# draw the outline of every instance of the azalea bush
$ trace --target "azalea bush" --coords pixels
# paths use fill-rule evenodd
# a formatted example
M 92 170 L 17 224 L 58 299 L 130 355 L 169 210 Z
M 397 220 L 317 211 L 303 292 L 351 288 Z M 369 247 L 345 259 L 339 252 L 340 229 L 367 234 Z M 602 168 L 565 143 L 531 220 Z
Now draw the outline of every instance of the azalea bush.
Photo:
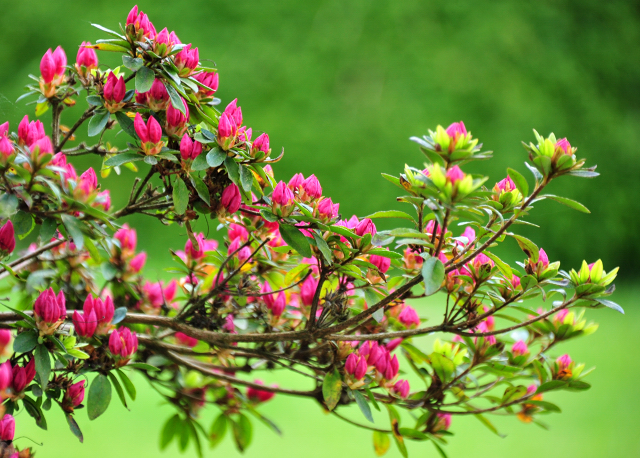
M 61 47 L 46 51 L 23 99 L 36 106 L 12 132 L 8 123 L 0 124 L 0 276 L 6 296 L 0 322 L 1 456 L 28 457 L 32 451 L 14 444 L 15 414 L 23 409 L 44 430 L 51 410 L 62 409 L 72 434 L 82 441 L 82 423 L 98 418 L 115 401 L 131 407 L 137 392 L 150 386 L 176 409 L 160 430 L 161 449 L 175 440 L 183 451 L 191 445 L 200 453 L 229 436 L 241 452 L 250 445 L 255 422 L 279 432 L 275 422 L 262 416 L 259 406 L 277 395 L 311 398 L 338 420 L 373 431 L 373 452 L 383 455 L 393 442 L 406 457 L 406 441 L 429 442 L 442 456 L 460 415 L 472 415 L 496 433 L 488 415 L 497 412 L 540 424 L 542 415 L 560 411 L 543 394 L 555 390 L 588 390 L 585 365 L 559 350 L 564 341 L 594 332 L 598 326 L 585 319 L 585 309 L 607 307 L 622 312 L 610 299 L 617 268 L 606 272 L 600 260 L 566 271 L 533 242 L 517 233 L 536 203 L 547 198 L 587 213 L 583 204 L 545 191 L 553 180 L 597 176 L 565 138 L 538 135 L 525 148 L 529 178 L 512 168 L 492 186 L 485 177 L 472 174 L 473 162 L 492 158 L 460 121 L 413 139 L 422 154 L 395 175 L 383 175 L 407 210 L 382 210 L 371 215 L 346 217 L 324 192 L 317 177 L 298 174 L 280 181 L 272 166 L 284 155 L 271 150 L 268 134 L 247 128 L 237 98 L 219 109 L 217 69 L 204 65 L 194 44 L 182 44 L 175 32 L 158 31 L 146 15 L 134 6 L 118 32 L 93 24 L 108 37 L 80 44 L 74 65 Z M 184 251 L 175 251 L 164 282 L 145 277 L 146 253 L 137 251 L 137 232 L 122 220 L 136 213 L 156 218 L 154 231 L 175 223 L 184 229 Z M 113 172 L 131 177 L 129 199 L 113 209 L 109 191 L 98 183 Z M 518 244 L 524 253 L 515 263 L 495 255 L 501 242 Z M 95 166 L 79 174 L 71 160 L 76 155 L 97 155 Z M 99 65 L 97 50 L 120 54 L 118 67 Z M 396 223 L 391 230 L 377 230 L 374 222 L 384 217 Z M 289 386 L 262 382 L 286 373 Z M 419 299 L 433 295 L 443 306 L 436 308 Z M 15 242 L 29 236 L 33 243 L 19 251 Z M 216 411 L 213 423 L 203 423 L 203 411 Z M 358 405 L 360 419 L 342 406 Z M 37 118 L 52 115 L 50 129 Z M 437 335 L 432 345 L 418 337 Z M 90 141 L 75 140 L 82 129 Z

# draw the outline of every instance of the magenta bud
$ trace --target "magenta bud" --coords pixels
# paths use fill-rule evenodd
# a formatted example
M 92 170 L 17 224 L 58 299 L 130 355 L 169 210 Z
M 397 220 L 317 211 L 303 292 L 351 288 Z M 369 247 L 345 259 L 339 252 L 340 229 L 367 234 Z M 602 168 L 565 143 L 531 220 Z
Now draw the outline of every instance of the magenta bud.
M 60 291 L 57 297 L 51 288 L 49 288 L 42 292 L 36 300 L 34 304 L 34 314 L 36 318 L 48 324 L 52 324 L 64 319 L 66 316 L 66 311 L 63 291 Z
M 142 142 L 145 143 L 149 141 L 149 134 L 146 126 L 142 117 L 140 113 L 136 113 L 134 120 L 134 128 L 136 133 Z
M 556 142 L 554 146 L 563 150 L 565 154 L 571 155 L 572 151 L 571 146 L 569 142 L 566 138 L 562 138 Z
M 556 362 L 559 368 L 559 370 L 564 370 L 568 368 L 571 364 L 573 362 L 571 358 L 568 354 L 567 354 L 560 356 L 556 361 Z
M 149 138 L 149 142 L 158 144 L 161 140 L 162 136 L 162 130 L 157 120 L 152 116 L 150 116 L 147 123 L 147 129 Z
M 76 310 L 73 314 L 73 321 L 75 329 L 78 335 L 85 338 L 91 338 L 95 332 L 98 323 L 96 315 L 93 309 L 88 315 L 85 313 L 81 314 Z
M 376 266 L 379 271 L 383 273 L 386 273 L 390 267 L 391 261 L 389 258 L 377 255 L 371 255 L 369 260 L 372 264 Z
M 1 421 L 0 419 L 0 440 L 5 442 L 9 442 L 13 441 L 15 433 L 15 420 L 13 416 L 6 413 Z
M 420 324 L 420 320 L 416 311 L 413 307 L 406 305 L 398 317 L 399 321 L 408 328 L 413 327 L 418 327 Z
M 147 255 L 145 252 L 142 252 L 138 254 L 130 261 L 130 268 L 133 273 L 139 273 L 142 269 L 146 263 Z
M 544 251 L 541 247 L 539 251 L 539 255 L 538 264 L 539 262 L 542 266 L 542 267 L 546 269 L 547 268 L 549 264 L 549 260 L 547 255 L 545 251 Z
M 85 394 L 85 390 L 84 381 L 80 381 L 68 387 L 65 393 L 65 399 L 69 401 L 69 402 L 73 407 L 77 407 L 82 403 Z
M 526 355 L 529 353 L 528 347 L 524 341 L 520 340 L 516 342 L 515 342 L 512 347 L 512 353 L 515 357 L 519 356 Z
M 272 307 L 271 310 L 274 316 L 281 316 L 285 309 L 286 305 L 286 297 L 283 291 L 280 291 L 277 295 Z
M 456 165 L 447 171 L 446 176 L 447 181 L 449 181 L 452 185 L 461 180 L 465 177 L 465 175 L 460 168 Z
M 393 339 L 386 344 L 385 346 L 388 351 L 391 352 L 394 350 L 402 343 L 403 339 L 404 338 L 395 338 L 397 339 Z
M 318 285 L 318 281 L 312 276 L 308 276 L 303 282 L 301 286 L 300 291 L 301 300 L 303 305 L 308 306 L 312 305 L 313 299 Z
M 134 229 L 129 228 L 128 224 L 125 223 L 113 236 L 120 242 L 120 246 L 121 250 L 131 252 L 135 251 L 136 246 L 137 242 L 137 235 Z
M 354 372 L 354 377 L 358 380 L 359 380 L 363 379 L 367 372 L 368 367 L 367 362 L 365 357 L 361 356 L 358 360 L 356 368 Z
M 347 358 L 345 364 L 345 370 L 348 374 L 352 375 L 355 374 L 356 369 L 358 364 L 359 357 L 355 353 L 351 353 Z
M 407 398 L 409 394 L 410 390 L 409 382 L 406 380 L 400 380 L 395 383 L 395 384 L 392 389 L 393 393 L 394 392 L 402 398 Z
M 460 136 L 465 136 L 467 135 L 467 131 L 463 121 L 459 121 L 461 122 L 456 122 L 451 124 L 446 130 L 447 135 L 452 139 L 456 139 Z
M 15 248 L 16 241 L 15 240 L 15 234 L 13 224 L 10 220 L 6 220 L 8 221 L 0 229 L 0 256 L 5 256 L 13 252 Z
M 313 173 L 301 184 L 306 194 L 313 199 L 316 199 L 322 196 L 322 189 L 318 179 Z
M 122 102 L 126 93 L 126 87 L 124 77 L 120 76 L 116 81 L 113 88 L 112 99 L 113 102 L 118 103 Z
M 51 49 L 48 49 L 41 59 L 40 65 L 40 69 L 43 80 L 47 85 L 52 82 L 55 76 L 56 66 L 52 53 Z
M 251 149 L 253 154 L 260 152 L 269 153 L 270 150 L 269 145 L 269 138 L 268 134 L 264 133 L 255 139 L 252 145 Z
M 205 242 L 204 237 L 202 233 L 195 234 L 196 241 L 198 242 L 198 249 L 196 250 L 191 240 L 192 239 L 188 239 L 185 245 L 185 252 L 191 260 L 199 260 L 204 257 L 205 252 L 204 248 Z
M 222 193 L 221 198 L 221 204 L 230 215 L 238 211 L 242 202 L 242 200 L 238 186 L 232 183 L 225 188 Z
M 247 387 L 247 397 L 251 400 L 255 402 L 261 402 L 259 403 L 265 402 L 271 399 L 275 396 L 275 393 L 273 392 L 261 390 L 253 387 Z M 255 384 L 263 385 L 263 382 L 260 380 L 255 380 Z
M 286 206 L 291 204 L 294 200 L 294 196 L 291 190 L 282 180 L 276 186 L 272 194 L 272 199 L 275 204 L 282 206 Z
M 375 225 L 370 218 L 366 218 L 359 222 L 355 228 L 355 231 L 358 236 L 363 236 L 369 232 L 373 237 L 377 231 Z
M 112 331 L 109 340 L 109 351 L 115 356 L 119 356 L 123 358 L 130 358 L 137 350 L 138 346 L 138 342 L 136 334 L 131 332 L 128 328 L 124 327 Z
M 225 139 L 234 136 L 234 127 L 226 113 L 222 113 L 219 120 L 218 129 L 218 135 L 220 139 Z
M 513 191 L 517 189 L 515 184 L 511 178 L 512 177 L 507 177 L 495 184 L 494 188 L 493 188 L 495 192 L 509 192 Z
M 204 85 L 211 89 L 210 91 L 201 87 L 196 95 L 198 97 L 212 97 L 218 89 L 219 85 L 219 77 L 218 73 L 207 72 L 203 72 L 194 76 L 195 79 Z
M 435 427 L 435 431 L 441 431 L 445 430 L 445 431 L 449 429 L 451 424 L 451 414 L 437 413 L 438 422 L 437 422 Z
M 184 134 L 184 135 L 181 140 L 180 145 L 180 150 L 181 156 L 183 160 L 187 160 L 191 158 L 191 154 L 193 147 L 193 142 L 189 136 L 187 135 L 189 134 Z
M 96 53 L 94 49 L 86 46 L 91 46 L 91 42 L 85 42 L 83 41 L 78 51 L 76 59 L 76 67 L 80 73 L 84 75 L 93 69 L 97 68 L 98 64 L 98 58 Z M 81 67 L 85 67 L 84 71 L 80 72 Z
M 137 5 L 132 8 L 127 17 L 126 21 L 126 25 L 130 25 L 135 23 L 138 15 L 138 7 Z
M 288 187 L 293 191 L 297 190 L 297 189 L 302 187 L 302 185 L 305 180 L 305 179 L 302 173 L 297 173 L 290 179 L 288 183 Z
M 333 204 L 331 198 L 323 198 L 318 205 L 318 212 L 320 216 L 329 219 L 334 219 L 338 217 L 339 209 L 339 204 Z
M 11 386 L 13 378 L 12 367 L 10 361 L 6 361 L 0 365 L 0 392 L 7 390 Z
M 81 175 L 79 179 L 78 184 L 76 189 L 80 191 L 82 195 L 87 196 L 97 189 L 98 182 L 96 174 L 93 168 L 89 168 L 83 173 Z
M 192 348 L 196 346 L 198 344 L 198 340 L 185 334 L 180 332 L 176 332 L 175 337 L 177 341 L 181 344 Z

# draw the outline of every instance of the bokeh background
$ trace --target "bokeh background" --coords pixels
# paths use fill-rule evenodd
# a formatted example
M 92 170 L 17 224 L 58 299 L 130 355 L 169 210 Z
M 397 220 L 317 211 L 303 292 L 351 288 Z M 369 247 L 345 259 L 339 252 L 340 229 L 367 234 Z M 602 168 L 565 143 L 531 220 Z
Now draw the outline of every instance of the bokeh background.
M 596 334 L 565 346 L 575 359 L 598 367 L 588 380 L 594 385 L 592 391 L 550 396 L 565 412 L 545 419 L 550 431 L 509 418 L 495 419 L 505 439 L 493 435 L 474 419 L 455 419 L 455 436 L 448 450 L 451 457 L 514 456 L 640 456 L 640 405 L 635 394 L 640 365 L 631 352 L 640 345 L 636 279 L 640 263 L 639 173 L 640 169 L 640 9 L 637 2 L 588 0 L 522 1 L 349 0 L 295 1 L 153 0 L 138 3 L 159 30 L 165 26 L 199 47 L 201 59 L 211 59 L 220 70 L 220 97 L 224 105 L 238 96 L 247 125 L 270 134 L 272 149 L 285 148 L 285 159 L 275 167 L 277 177 L 286 180 L 295 172 L 318 175 L 326 194 L 341 204 L 342 215 L 365 215 L 381 209 L 397 208 L 395 188 L 380 177 L 380 172 L 397 174 L 408 163 L 420 167 L 423 156 L 408 138 L 459 120 L 495 154 L 494 160 L 470 166 L 468 172 L 489 174 L 492 183 L 503 178 L 508 165 L 525 173 L 526 156 L 520 141 L 533 141 L 532 129 L 568 138 L 589 165 L 597 164 L 602 176 L 594 180 L 566 177 L 549 191 L 582 201 L 593 214 L 583 215 L 553 202 L 538 203 L 531 219 L 542 227 L 521 229 L 565 268 L 578 267 L 584 257 L 590 262 L 602 258 L 606 269 L 622 267 L 616 300 L 628 311 L 624 317 L 606 309 L 588 312 L 602 326 Z M 116 30 L 134 4 L 130 1 L 30 0 L 4 1 L 0 21 L 0 121 L 9 120 L 13 128 L 25 113 L 33 114 L 34 107 L 15 102 L 46 49 L 61 44 L 72 62 L 80 41 L 106 38 L 89 24 L 93 21 Z M 114 450 L 141 457 L 176 456 L 179 452 L 172 446 L 162 455 L 157 449 L 159 429 L 171 412 L 140 380 L 140 396 L 129 413 L 115 400 L 106 415 L 91 423 L 80 412 L 79 421 L 86 438 L 84 445 L 76 444 L 61 416 L 52 411 L 48 433 L 35 428 L 28 417 L 19 422 L 18 436 L 45 443 L 42 456 L 112 456 Z M 285 432 L 282 438 L 258 424 L 247 457 L 277 457 L 374 456 L 369 434 L 324 415 L 318 405 L 279 397 L 262 408 Z M 170 258 L 166 247 L 179 248 L 187 239 L 180 227 L 163 227 L 153 219 L 131 219 L 138 230 L 140 248 L 149 252 L 148 274 L 162 278 Z M 116 205 L 127 198 L 132 174 L 127 171 L 100 181 L 111 190 Z M 238 456 L 229 438 L 206 456 Z M 424 456 L 437 456 L 429 444 L 410 444 L 410 452 Z M 215 237 L 215 222 L 202 221 L 197 228 Z M 78 169 L 91 165 L 100 168 L 97 159 L 77 159 Z M 117 57 L 102 52 L 101 62 L 117 64 Z M 420 304 L 420 315 L 429 316 L 431 304 Z M 522 258 L 515 245 L 507 258 Z

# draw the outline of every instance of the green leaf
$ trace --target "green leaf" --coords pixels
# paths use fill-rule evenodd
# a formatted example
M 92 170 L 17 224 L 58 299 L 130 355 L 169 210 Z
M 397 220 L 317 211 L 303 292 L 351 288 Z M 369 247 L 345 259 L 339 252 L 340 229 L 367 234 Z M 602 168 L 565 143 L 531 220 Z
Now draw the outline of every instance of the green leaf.
M 515 234 L 509 234 L 515 238 L 520 248 L 524 251 L 526 255 L 532 259 L 534 263 L 538 261 L 539 254 L 539 250 L 537 246 L 530 240 L 522 236 Z
M 127 312 L 127 308 L 123 306 L 124 307 L 119 307 L 114 310 L 114 315 L 112 319 L 111 324 L 116 324 L 121 322 L 126 316 Z
M 182 425 L 182 421 L 179 415 L 175 414 L 167 420 L 161 432 L 160 439 L 160 450 L 164 450 L 168 445 L 180 429 Z
M 183 180 L 179 177 L 176 177 L 176 180 L 174 184 L 172 196 L 173 196 L 174 207 L 175 213 L 180 215 L 184 214 L 188 206 L 189 200 L 189 192 L 187 187 Z
M 200 171 L 205 170 L 210 167 L 209 166 L 207 162 L 207 155 L 203 154 L 199 154 L 193 161 L 191 165 L 191 169 L 195 171 Z
M 280 234 L 287 245 L 298 252 L 304 257 L 311 257 L 312 253 L 308 239 L 299 229 L 291 225 L 281 223 L 279 226 Z
M 110 113 L 107 111 L 99 111 L 94 114 L 90 120 L 88 124 L 88 136 L 91 137 L 95 136 L 101 133 L 104 129 L 110 117 Z
M 35 357 L 35 364 L 36 372 L 39 378 L 40 385 L 45 389 L 48 383 L 51 370 L 51 362 L 50 355 L 48 350 L 44 344 L 40 344 L 36 346 L 34 355 Z
M 22 211 L 18 211 L 11 219 L 14 226 L 15 235 L 19 236 L 20 239 L 22 239 L 28 235 L 32 230 L 35 224 L 33 216 L 29 213 Z
M 131 381 L 128 376 L 119 369 L 116 370 L 116 371 L 122 383 L 130 398 L 135 401 L 136 397 L 136 390 L 135 386 Z
M 210 205 L 210 194 L 208 189 L 206 185 L 201 178 L 194 174 L 190 176 L 193 184 L 198 194 L 201 199 L 206 205 Z
M 556 405 L 552 403 L 546 401 L 534 400 L 527 400 L 526 403 L 538 406 L 550 412 L 552 412 L 561 413 L 561 409 Z
M 119 111 L 114 114 L 119 124 L 123 131 L 133 138 L 137 140 L 138 137 L 135 131 L 133 120 L 124 113 Z M 114 156 L 117 157 L 119 156 Z
M 96 28 L 108 34 L 116 37 L 122 40 L 125 40 L 125 37 L 116 32 L 109 29 L 98 24 L 92 23 L 91 25 Z
M 95 95 L 91 95 L 86 98 L 87 103 L 92 106 L 101 107 L 103 106 L 103 99 L 99 96 Z
M 151 88 L 155 79 L 155 75 L 154 71 L 147 67 L 142 66 L 136 73 L 135 80 L 135 88 L 139 93 L 143 93 L 148 92 Z
M 365 217 L 370 219 L 377 218 L 397 218 L 406 219 L 413 222 L 414 218 L 410 215 L 406 213 L 401 211 L 397 211 L 393 210 L 394 211 L 379 211 Z
M 123 367 L 132 368 L 134 368 L 139 369 L 145 371 L 152 371 L 150 372 L 160 371 L 160 369 L 152 365 L 144 363 L 130 363 Z
M 521 398 L 527 394 L 527 387 L 521 385 L 516 386 L 511 386 L 506 388 L 500 403 L 503 405 Z
M 609 300 L 598 298 L 594 300 L 607 307 L 617 311 L 622 314 L 624 315 L 625 314 L 624 310 L 621 306 L 614 302 Z
M 303 263 L 297 265 L 287 272 L 284 279 L 284 285 L 287 286 L 292 284 L 299 276 L 302 272 L 307 270 L 311 265 Z
M 484 254 L 488 257 L 493 260 L 498 268 L 507 280 L 511 281 L 513 274 L 511 267 L 504 262 L 497 256 L 489 252 L 485 251 Z
M 145 156 L 143 160 L 144 160 L 144 162 L 150 165 L 156 165 L 158 162 L 157 158 L 154 156 Z
M 28 396 L 23 397 L 23 403 L 25 408 L 27 412 L 31 417 L 35 419 L 37 426 L 44 430 L 47 430 L 47 424 L 46 419 L 38 403 Z
M 108 377 L 111 383 L 114 387 L 122 403 L 127 410 L 130 410 L 127 405 L 126 398 L 125 399 L 124 391 L 122 387 L 118 381 L 115 375 L 111 372 L 108 372 Z
M 227 157 L 227 153 L 218 148 L 214 147 L 208 152 L 206 156 L 206 160 L 207 164 L 211 167 L 217 167 L 221 165 Z
M 529 192 L 529 187 L 527 182 L 524 176 L 515 170 L 510 168 L 506 169 L 510 178 L 511 177 L 517 188 L 524 197 L 528 196 Z
M 455 365 L 453 361 L 439 353 L 433 352 L 429 357 L 431 365 L 438 376 L 445 384 L 450 381 L 455 370 Z
M 231 181 L 239 187 L 241 187 L 239 166 L 237 162 L 235 161 L 233 157 L 227 157 L 224 162 L 227 172 Z
M 371 409 L 365 397 L 358 391 L 352 391 L 355 399 L 358 406 L 362 412 L 366 419 L 372 423 L 374 422 L 372 415 Z
M 475 414 L 474 417 L 476 418 L 484 425 L 490 430 L 497 435 L 501 437 L 505 437 L 499 433 L 497 429 L 486 417 L 481 414 Z
M 227 424 L 228 426 L 227 417 L 223 414 L 221 414 L 213 421 L 209 436 L 210 442 L 210 447 L 213 448 L 221 442 L 224 437 L 227 430 Z
M 62 214 L 61 218 L 64 225 L 76 246 L 78 250 L 82 250 L 84 246 L 84 236 L 81 227 L 82 223 L 76 218 L 72 216 L 67 214 Z
M 574 209 L 584 213 L 590 213 L 587 207 L 580 203 L 574 200 L 564 197 L 546 194 L 540 197 L 542 197 L 551 199 L 567 206 Z
M 244 166 L 240 166 L 239 169 L 240 181 L 242 189 L 246 192 L 250 191 L 252 186 L 254 177 L 252 172 L 251 172 L 250 168 Z
M 239 414 L 238 421 L 232 421 L 232 427 L 234 439 L 237 447 L 242 453 L 247 449 L 251 442 L 252 436 L 252 425 L 248 417 L 243 414 Z
M 123 65 L 127 68 L 133 72 L 135 72 L 141 69 L 144 64 L 144 63 L 143 59 L 139 58 L 134 58 L 130 56 L 126 55 L 122 56 Z
M 24 353 L 32 351 L 36 346 L 38 342 L 38 335 L 36 331 L 32 330 L 28 330 L 18 334 L 13 343 L 13 351 L 17 353 Z
M 314 231 L 311 231 L 313 235 L 317 247 L 322 254 L 324 258 L 328 265 L 332 265 L 332 252 L 329 247 L 326 241 L 318 234 Z
M 138 161 L 144 160 L 145 156 L 143 156 L 137 153 L 121 153 L 111 157 L 104 162 L 104 165 L 110 167 L 119 166 L 129 162 Z
M 72 415 L 68 414 L 66 417 L 69 427 L 72 433 L 78 438 L 81 443 L 83 443 L 83 435 L 77 423 Z
M 87 410 L 89 419 L 94 420 L 104 413 L 108 407 L 111 399 L 111 384 L 106 375 L 98 374 L 92 382 L 89 390 L 87 402 Z
M 431 257 L 424 261 L 422 269 L 422 274 L 425 286 L 425 295 L 428 296 L 437 292 L 440 288 L 444 279 L 445 273 L 444 263 L 437 258 Z
M 171 103 L 174 108 L 178 110 L 184 115 L 186 115 L 185 107 L 182 101 L 183 100 L 172 85 L 168 83 L 165 83 L 165 86 L 169 95 Z
M 323 381 L 322 388 L 323 397 L 326 405 L 329 410 L 333 410 L 339 401 L 341 396 L 342 388 L 342 382 L 341 377 L 338 371 L 335 369 L 332 371 L 327 373 Z
M 373 443 L 375 452 L 377 456 L 383 456 L 388 450 L 390 446 L 390 440 L 388 434 L 378 431 L 373 431 Z

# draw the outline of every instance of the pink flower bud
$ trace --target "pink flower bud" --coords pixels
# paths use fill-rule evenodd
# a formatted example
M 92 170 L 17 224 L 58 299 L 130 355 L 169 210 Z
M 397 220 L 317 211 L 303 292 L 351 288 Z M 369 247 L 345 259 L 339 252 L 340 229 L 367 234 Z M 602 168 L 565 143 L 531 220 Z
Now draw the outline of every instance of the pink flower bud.
M 460 136 L 467 136 L 467 131 L 463 121 L 459 121 L 461 122 L 456 122 L 451 124 L 446 130 L 447 135 L 452 139 L 456 140 Z
M 222 113 L 219 119 L 218 130 L 218 136 L 221 140 L 235 136 L 235 126 L 229 118 L 229 117 L 226 113 Z
M 359 357 L 355 353 L 351 353 L 347 358 L 345 364 L 345 370 L 348 374 L 352 375 L 355 374 L 356 369 L 358 364 Z
M 515 184 L 512 179 L 508 176 L 502 180 L 495 184 L 494 188 L 493 188 L 495 192 L 509 192 L 513 191 L 517 189 Z
M 369 261 L 377 267 L 380 272 L 385 273 L 387 272 L 390 267 L 391 261 L 389 258 L 377 255 L 371 255 Z
M 538 387 L 536 384 L 532 384 L 528 386 L 527 389 L 526 395 L 531 395 L 536 393 Z
M 126 21 L 126 25 L 131 25 L 135 23 L 138 16 L 138 7 L 136 4 L 131 10 L 128 15 Z
M 70 386 L 67 389 L 65 393 L 65 399 L 68 400 L 70 404 L 74 407 L 78 407 L 82 402 L 85 394 L 85 390 L 84 381 L 80 381 Z
M 407 398 L 409 394 L 410 390 L 410 386 L 408 381 L 406 380 L 400 380 L 395 383 L 395 384 L 392 389 L 392 391 L 402 398 Z
M 189 136 L 187 135 L 189 134 L 184 134 L 184 135 L 181 140 L 180 145 L 180 151 L 182 159 L 185 160 L 191 159 L 191 154 L 193 147 L 193 142 Z
M 516 342 L 515 342 L 512 347 L 512 354 L 517 357 L 517 356 L 526 355 L 529 353 L 528 347 L 524 341 L 520 340 Z
M 194 76 L 195 79 L 212 90 L 209 90 L 199 87 L 199 92 L 195 95 L 200 98 L 205 98 L 212 97 L 218 89 L 219 83 L 219 76 L 217 72 L 203 72 Z
M 396 377 L 399 371 L 399 363 L 398 359 L 396 355 L 394 355 L 394 356 L 390 358 L 389 363 L 385 372 L 385 377 L 387 380 L 391 380 Z
M 366 218 L 359 222 L 355 228 L 355 233 L 359 236 L 363 236 L 369 232 L 373 237 L 377 232 L 375 224 L 370 219 Z
M 15 150 L 10 140 L 6 137 L 0 137 L 0 156 L 1 154 L 0 160 L 3 165 L 5 165 L 10 157 L 15 151 Z
M 6 361 L 0 365 L 0 392 L 4 392 L 6 390 L 11 386 L 13 378 L 12 367 L 10 361 Z
M 318 210 L 319 216 L 323 217 L 327 219 L 334 219 L 338 217 L 339 209 L 339 204 L 333 204 L 331 198 L 323 198 L 318 205 Z
M 198 249 L 196 250 L 191 240 L 192 239 L 188 239 L 185 245 L 185 252 L 191 260 L 199 260 L 204 257 L 205 252 L 204 249 L 204 237 L 202 233 L 195 234 L 196 241 L 198 242 Z
M 98 334 L 104 334 L 113 320 L 114 312 L 115 312 L 113 302 L 110 296 L 107 296 L 104 301 L 100 298 L 94 298 L 89 293 L 83 305 L 84 315 L 86 317 L 90 316 L 92 312 L 94 313 L 98 324 L 98 328 L 97 330 Z
M 224 112 L 229 116 L 231 120 L 233 120 L 236 126 L 240 126 L 243 120 L 241 107 L 237 106 L 237 98 L 230 103 L 226 107 Z
M 43 80 L 47 85 L 52 82 L 54 78 L 56 70 L 56 66 L 51 49 L 48 49 L 41 59 L 40 65 L 40 69 Z
M 9 122 L 7 121 L 4 123 L 0 124 L 0 137 L 7 136 L 7 135 L 9 131 Z
M 269 145 L 269 138 L 268 134 L 264 133 L 255 139 L 252 145 L 251 151 L 254 156 L 258 152 L 269 153 L 270 150 Z
M 15 234 L 13 224 L 10 220 L 6 220 L 8 221 L 0 228 L 0 256 L 6 256 L 14 251 L 16 242 L 15 239 Z
M 55 50 L 52 55 L 55 65 L 55 75 L 60 76 L 64 74 L 66 65 L 67 65 L 67 60 L 66 55 L 63 49 L 59 45 Z
M 312 174 L 301 184 L 306 194 L 313 199 L 316 199 L 322 196 L 322 189 L 318 179 Z
M 280 291 L 277 295 L 272 307 L 271 310 L 274 316 L 281 316 L 285 309 L 286 305 L 286 297 L 283 291 Z
M 166 112 L 166 127 L 169 134 L 176 137 L 180 137 L 186 130 L 189 119 L 189 108 L 185 100 L 181 98 L 181 101 L 185 110 L 185 115 L 178 109 L 174 108 L 172 104 L 169 105 Z
M 159 123 L 157 121 L 153 116 L 150 116 L 147 122 L 147 129 L 149 138 L 149 142 L 158 144 L 161 140 L 162 134 L 162 130 Z
M 294 200 L 294 196 L 291 190 L 282 180 L 276 186 L 272 194 L 272 199 L 275 204 L 282 206 L 286 206 L 291 204 Z
M 48 288 L 39 295 L 34 304 L 34 314 L 36 318 L 48 324 L 52 324 L 64 319 L 66 315 L 65 299 L 62 290 L 56 295 L 52 288 Z
M 293 191 L 295 191 L 299 188 L 301 188 L 303 183 L 305 179 L 302 173 L 297 173 L 292 177 L 288 183 L 288 187 Z
M 32 359 L 23 367 L 16 365 L 12 367 L 12 377 L 11 387 L 16 394 L 22 393 L 27 386 L 32 382 L 35 376 L 35 361 L 36 360 Z
M 225 188 L 222 193 L 220 202 L 227 212 L 227 213 L 232 214 L 238 211 L 242 202 L 240 191 L 237 185 L 232 183 Z
M 223 326 L 222 325 L 222 329 L 231 333 L 236 333 L 233 315 L 230 314 L 225 317 L 225 322 Z
M 174 63 L 178 70 L 179 76 L 183 77 L 187 77 L 191 75 L 199 63 L 199 58 L 198 47 L 191 49 L 191 44 L 188 45 L 178 52 L 174 57 Z
M 146 126 L 142 117 L 140 113 L 136 113 L 134 120 L 134 128 L 136 133 L 142 142 L 144 143 L 149 141 L 149 134 Z
M 73 321 L 75 329 L 78 335 L 85 338 L 91 338 L 95 332 L 98 323 L 96 315 L 94 309 L 88 314 L 81 314 L 76 310 L 73 314 Z
M 539 262 L 542 266 L 542 267 L 546 269 L 547 268 L 549 264 L 549 260 L 547 255 L 545 251 L 544 251 L 541 247 L 539 251 L 539 255 L 538 264 Z
M 128 328 L 124 327 L 112 331 L 109 340 L 109 351 L 115 356 L 119 356 L 123 358 L 130 358 L 137 350 L 138 346 L 138 342 L 136 334 L 131 332 Z
M 30 123 L 29 122 L 28 115 L 25 115 L 19 124 L 18 128 L 18 132 L 19 142 L 22 144 L 27 144 L 28 135 L 29 131 L 29 127 Z
M 465 176 L 464 172 L 456 165 L 447 171 L 446 176 L 447 181 L 449 182 L 453 185 L 457 182 L 463 179 Z
M 397 339 L 393 339 L 390 341 L 385 345 L 386 349 L 390 352 L 392 352 L 402 343 L 403 339 L 404 338 L 395 338 Z
M 4 348 L 11 342 L 12 338 L 12 332 L 8 329 L 0 329 L 0 354 Z
M 247 396 L 251 401 L 258 402 L 262 403 L 268 401 L 274 397 L 276 393 L 262 390 L 252 387 L 247 387 Z M 261 385 L 265 384 L 260 380 L 255 380 L 254 384 L 255 383 Z
M 511 283 L 514 289 L 518 288 L 520 286 L 521 282 L 519 277 L 518 277 L 514 274 L 511 279 Z
M 357 379 L 355 380 L 359 380 L 363 379 L 367 372 L 368 367 L 366 358 L 361 356 L 358 360 L 358 362 L 356 368 L 354 372 L 354 377 Z
M 560 356 L 556 361 L 556 362 L 560 371 L 567 369 L 571 364 L 573 362 L 571 358 L 568 354 L 567 354 Z
M 13 441 L 15 433 L 15 420 L 13 416 L 9 414 L 5 414 L 2 420 L 0 420 L 0 440 L 5 442 L 9 442 Z
M 85 76 L 92 70 L 98 67 L 98 58 L 96 53 L 94 49 L 86 46 L 91 46 L 91 42 L 85 42 L 83 41 L 78 51 L 76 61 L 76 68 L 81 75 Z
M 142 252 L 138 254 L 131 260 L 129 265 L 132 272 L 134 273 L 138 273 L 141 271 L 144 266 L 146 262 L 147 256 L 145 252 Z
M 137 241 L 137 235 L 135 229 L 130 229 L 126 222 L 113 236 L 120 242 L 120 246 L 122 251 L 130 252 L 134 252 L 136 247 Z
M 198 344 L 198 340 L 185 334 L 180 332 L 176 332 L 175 336 L 177 341 L 181 344 L 192 348 L 196 346 Z
M 318 285 L 318 281 L 312 276 L 308 276 L 304 281 L 301 286 L 300 292 L 302 304 L 306 306 L 312 305 L 313 300 Z
M 437 421 L 436 426 L 434 429 L 436 431 L 448 430 L 450 428 L 451 422 L 451 414 L 449 414 L 437 413 L 436 415 L 438 419 L 438 423 Z
M 566 138 L 562 138 L 556 142 L 554 146 L 563 150 L 565 154 L 570 155 L 572 154 L 571 146 L 569 142 Z
M 96 190 L 98 183 L 96 174 L 93 168 L 89 168 L 81 175 L 79 179 L 77 188 L 83 196 L 87 196 Z
M 413 327 L 418 327 L 420 324 L 420 320 L 416 311 L 413 307 L 406 305 L 398 317 L 399 321 L 408 328 Z

